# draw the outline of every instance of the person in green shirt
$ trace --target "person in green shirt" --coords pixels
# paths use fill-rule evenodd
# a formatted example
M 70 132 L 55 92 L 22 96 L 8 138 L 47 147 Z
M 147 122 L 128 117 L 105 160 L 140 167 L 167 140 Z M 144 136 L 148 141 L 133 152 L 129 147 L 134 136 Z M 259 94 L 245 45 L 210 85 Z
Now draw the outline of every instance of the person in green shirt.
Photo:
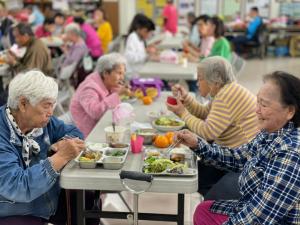
M 217 17 L 212 17 L 209 21 L 209 32 L 215 37 L 215 41 L 212 48 L 210 53 L 209 56 L 221 56 L 225 58 L 229 61 L 231 60 L 231 47 L 229 41 L 224 37 L 225 29 L 223 21 L 219 18 Z

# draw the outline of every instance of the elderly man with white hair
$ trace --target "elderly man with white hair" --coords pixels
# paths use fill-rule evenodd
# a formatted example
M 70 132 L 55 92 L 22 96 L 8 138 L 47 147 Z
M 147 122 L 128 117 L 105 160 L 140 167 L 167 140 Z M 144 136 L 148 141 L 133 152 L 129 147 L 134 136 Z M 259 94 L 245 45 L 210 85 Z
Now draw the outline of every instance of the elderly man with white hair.
M 66 66 L 76 62 L 78 63 L 89 51 L 82 36 L 82 31 L 79 25 L 75 23 L 69 23 L 65 28 L 64 34 L 64 38 L 63 38 L 66 43 L 64 50 L 65 57 L 63 61 L 62 66 Z
M 66 125 L 61 121 L 52 116 L 58 92 L 58 84 L 50 77 L 45 76 L 42 72 L 36 70 L 32 70 L 25 73 L 19 74 L 11 81 L 9 88 L 8 103 L 0 108 L 0 201 L 0 224 L 3 225 L 28 225 L 43 224 L 56 216 L 56 213 L 62 213 L 56 208 L 61 206 L 65 201 L 60 192 L 59 179 L 60 171 L 68 162 L 76 157 L 85 147 L 82 137 L 82 133 L 75 127 L 70 125 Z M 49 149 L 52 149 L 52 154 L 49 154 Z M 66 220 L 63 217 L 64 223 L 59 224 L 65 224 Z
M 71 101 L 70 110 L 74 121 L 76 125 L 83 133 L 86 138 L 88 135 L 107 110 L 116 107 L 120 102 L 120 96 L 129 92 L 128 88 L 124 84 L 124 76 L 126 68 L 126 60 L 120 53 L 113 53 L 102 56 L 97 63 L 96 70 L 85 79 L 79 86 Z

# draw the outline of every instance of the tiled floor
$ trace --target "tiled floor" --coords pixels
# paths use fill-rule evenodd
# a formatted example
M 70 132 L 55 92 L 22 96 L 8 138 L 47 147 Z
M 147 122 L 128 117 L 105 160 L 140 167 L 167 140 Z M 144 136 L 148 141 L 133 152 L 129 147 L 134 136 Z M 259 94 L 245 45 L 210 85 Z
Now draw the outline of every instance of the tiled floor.
M 262 83 L 262 75 L 272 72 L 276 70 L 280 70 L 288 72 L 300 77 L 300 58 L 274 58 L 272 59 L 264 59 L 266 60 L 255 59 L 246 61 L 246 64 L 244 70 L 238 78 L 238 82 L 245 86 L 247 88 L 253 93 L 256 94 L 258 91 Z M 173 194 L 159 194 L 148 193 L 140 195 L 139 208 L 141 212 L 149 212 L 172 213 L 176 213 L 176 202 L 177 196 Z M 192 224 L 192 217 L 195 207 L 201 200 L 201 198 L 199 194 L 196 193 L 191 195 L 186 195 L 185 206 L 185 224 L 188 225 Z M 117 195 L 111 195 L 110 193 L 107 197 L 104 205 L 105 209 L 126 210 L 125 206 L 122 203 Z M 103 225 L 114 225 L 129 224 L 124 220 L 106 220 L 102 220 Z M 140 221 L 139 224 L 142 225 L 172 225 L 177 223 L 165 222 L 160 222 Z M 128 193 L 124 193 L 125 198 L 131 202 L 133 197 Z

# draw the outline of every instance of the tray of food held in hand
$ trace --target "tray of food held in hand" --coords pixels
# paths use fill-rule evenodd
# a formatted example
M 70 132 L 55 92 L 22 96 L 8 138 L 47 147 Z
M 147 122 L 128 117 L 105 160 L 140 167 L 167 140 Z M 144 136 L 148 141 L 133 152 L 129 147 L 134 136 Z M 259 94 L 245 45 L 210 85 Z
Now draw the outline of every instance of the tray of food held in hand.
M 78 163 L 80 168 L 90 169 L 92 168 L 96 168 L 97 166 L 102 164 L 104 169 L 121 169 L 125 161 L 128 154 L 129 146 L 128 144 L 116 143 L 117 144 L 95 143 L 87 143 L 87 148 L 83 151 L 75 158 L 75 162 Z
M 180 147 L 177 147 L 171 150 L 170 153 L 166 154 L 166 149 L 158 149 L 150 147 L 145 150 L 143 163 L 142 170 L 144 173 L 153 175 L 158 176 L 194 176 L 198 174 L 197 163 L 197 158 L 195 154 L 191 150 L 185 146 L 181 145 Z

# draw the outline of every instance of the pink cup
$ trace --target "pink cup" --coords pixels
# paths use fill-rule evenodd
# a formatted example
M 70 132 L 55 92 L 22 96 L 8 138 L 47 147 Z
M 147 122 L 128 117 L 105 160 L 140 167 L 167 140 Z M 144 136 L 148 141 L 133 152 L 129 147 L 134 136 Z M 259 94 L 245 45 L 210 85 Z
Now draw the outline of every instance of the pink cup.
M 132 153 L 140 153 L 142 151 L 144 138 L 140 136 L 137 136 L 136 140 L 131 140 L 131 149 Z

